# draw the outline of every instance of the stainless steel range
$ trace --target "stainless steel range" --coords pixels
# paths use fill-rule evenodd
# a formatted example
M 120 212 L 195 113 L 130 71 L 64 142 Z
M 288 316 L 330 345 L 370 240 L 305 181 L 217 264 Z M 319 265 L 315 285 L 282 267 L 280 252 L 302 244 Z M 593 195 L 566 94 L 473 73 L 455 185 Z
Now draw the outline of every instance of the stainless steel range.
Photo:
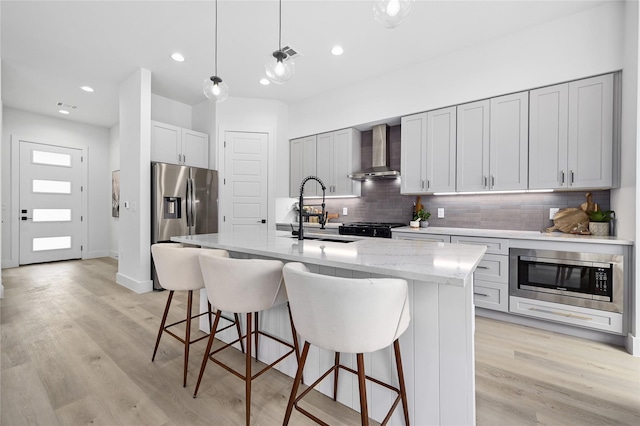
M 403 223 L 387 223 L 365 222 L 355 222 L 351 223 L 343 223 L 339 228 L 339 234 L 344 235 L 352 235 L 373 237 L 386 238 L 391 238 L 392 228 L 407 226 Z

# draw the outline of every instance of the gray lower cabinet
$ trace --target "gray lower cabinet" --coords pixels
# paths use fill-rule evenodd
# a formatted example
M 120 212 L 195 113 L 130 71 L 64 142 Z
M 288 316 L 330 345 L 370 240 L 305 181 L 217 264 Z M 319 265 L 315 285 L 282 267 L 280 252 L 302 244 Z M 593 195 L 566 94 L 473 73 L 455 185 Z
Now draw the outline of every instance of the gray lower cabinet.
M 509 291 L 508 287 L 509 271 L 509 240 L 505 239 L 464 236 L 451 236 L 451 243 L 463 244 L 482 245 L 487 246 L 487 251 L 480 262 L 474 274 L 474 302 L 477 307 L 505 312 L 509 312 Z
M 608 74 L 530 91 L 529 170 L 529 189 L 604 189 L 614 187 L 613 152 L 613 97 L 614 75 Z

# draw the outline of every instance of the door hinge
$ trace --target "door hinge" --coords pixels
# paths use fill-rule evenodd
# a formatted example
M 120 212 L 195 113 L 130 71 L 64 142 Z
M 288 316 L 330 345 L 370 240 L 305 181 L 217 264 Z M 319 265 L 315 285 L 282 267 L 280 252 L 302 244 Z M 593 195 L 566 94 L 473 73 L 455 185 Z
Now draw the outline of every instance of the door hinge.
M 81 162 L 83 162 L 83 156 L 81 156 Z
M 83 192 L 83 186 L 81 186 L 81 192 Z
M 83 216 L 81 216 L 81 223 L 83 220 Z
M 223 216 L 223 222 L 226 222 L 226 216 Z
M 226 141 L 224 141 L 223 147 L 226 148 Z
M 81 251 L 83 251 L 83 245 L 81 245 Z
M 226 185 L 226 178 L 223 178 L 223 185 Z

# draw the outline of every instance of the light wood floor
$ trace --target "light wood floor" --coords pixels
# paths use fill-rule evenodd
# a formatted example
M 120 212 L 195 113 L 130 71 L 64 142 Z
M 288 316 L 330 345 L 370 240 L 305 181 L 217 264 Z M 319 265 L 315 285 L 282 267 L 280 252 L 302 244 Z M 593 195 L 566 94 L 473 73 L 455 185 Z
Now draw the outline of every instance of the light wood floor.
M 28 266 L 1 271 L 6 294 L 0 305 L 1 326 L 0 425 L 240 425 L 244 423 L 244 383 L 213 364 L 208 366 L 197 399 L 192 398 L 205 340 L 192 347 L 187 388 L 182 388 L 182 347 L 178 341 L 164 335 L 155 363 L 150 360 L 167 293 L 157 292 L 138 295 L 115 284 L 116 260 L 106 258 Z M 632 357 L 621 348 L 477 317 L 476 341 L 477 425 L 640 425 L 640 359 Z M 252 425 L 281 425 L 292 380 L 274 370 L 254 381 Z M 321 395 L 312 393 L 308 406 L 322 411 L 331 425 L 359 424 L 359 415 Z M 187 299 L 176 292 L 171 320 L 179 321 Z M 315 424 L 294 411 L 292 425 Z

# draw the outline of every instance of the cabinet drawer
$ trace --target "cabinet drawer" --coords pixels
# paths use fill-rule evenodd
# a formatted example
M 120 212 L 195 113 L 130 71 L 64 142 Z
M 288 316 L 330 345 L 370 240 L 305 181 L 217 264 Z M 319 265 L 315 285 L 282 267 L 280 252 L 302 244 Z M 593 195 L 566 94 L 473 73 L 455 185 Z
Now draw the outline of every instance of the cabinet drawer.
M 426 234 L 415 233 L 397 232 L 392 231 L 392 235 L 394 239 L 415 240 L 419 240 L 424 241 L 435 242 L 450 243 L 452 238 L 448 235 Z
M 483 245 L 487 247 L 487 254 L 498 254 L 509 255 L 509 239 L 488 238 L 482 237 L 460 236 L 451 236 L 451 243 L 464 244 Z
M 532 299 L 521 298 L 514 296 L 510 296 L 510 312 L 512 313 L 584 327 L 619 334 L 623 334 L 623 314 L 597 310 L 575 306 L 566 305 Z
M 479 280 L 474 280 L 474 302 L 477 307 L 500 311 L 505 312 L 509 312 L 508 302 L 509 298 L 508 291 L 508 284 L 504 283 L 496 283 Z
M 485 254 L 478 265 L 474 275 L 476 279 L 504 283 L 508 283 L 509 273 L 508 274 L 509 260 L 508 256 L 491 254 Z

